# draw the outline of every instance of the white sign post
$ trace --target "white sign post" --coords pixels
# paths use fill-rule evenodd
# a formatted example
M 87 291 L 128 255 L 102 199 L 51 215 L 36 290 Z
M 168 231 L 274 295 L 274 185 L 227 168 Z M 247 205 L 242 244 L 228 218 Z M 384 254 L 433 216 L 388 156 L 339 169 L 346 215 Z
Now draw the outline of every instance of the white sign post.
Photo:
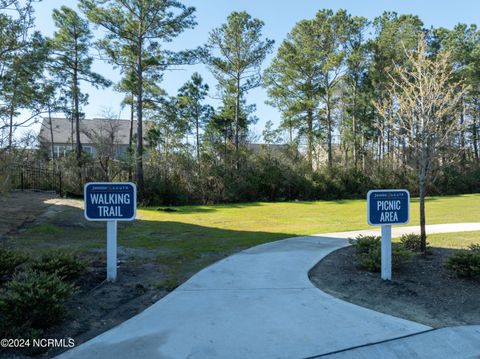
M 117 220 L 107 221 L 107 280 L 112 282 L 116 281 L 117 275 Z
M 117 221 L 130 221 L 135 219 L 136 215 L 136 188 L 135 184 L 127 182 L 98 182 L 96 183 L 87 183 L 84 188 L 85 209 L 84 214 L 85 218 L 90 221 L 103 221 L 107 222 L 107 281 L 115 282 L 117 278 Z
M 392 246 L 391 242 L 392 230 L 392 224 L 405 224 L 409 222 L 409 207 L 410 195 L 407 190 L 386 189 L 388 190 L 372 190 L 367 193 L 367 220 L 370 225 L 381 226 L 381 278 L 384 280 L 391 280 L 392 274 Z
M 384 280 L 391 280 L 392 268 L 392 256 L 391 233 L 391 225 L 381 225 L 381 237 L 382 235 L 381 242 L 381 278 Z

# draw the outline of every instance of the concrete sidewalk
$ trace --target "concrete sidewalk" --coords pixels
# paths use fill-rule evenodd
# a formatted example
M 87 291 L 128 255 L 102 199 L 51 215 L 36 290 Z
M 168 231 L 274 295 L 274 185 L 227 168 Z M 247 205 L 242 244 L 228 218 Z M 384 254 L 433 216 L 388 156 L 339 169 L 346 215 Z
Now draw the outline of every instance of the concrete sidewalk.
M 133 318 L 70 351 L 58 357 L 63 359 L 72 358 L 238 358 L 307 358 L 344 350 L 355 347 L 428 331 L 429 327 L 380 313 L 339 300 L 317 289 L 308 279 L 308 271 L 322 258 L 334 250 L 349 245 L 345 238 L 361 234 L 369 234 L 373 231 L 360 231 L 293 238 L 261 245 L 241 252 L 214 264 L 198 273 L 172 293 Z M 428 226 L 428 233 L 455 232 L 470 230 L 480 230 L 480 223 Z M 418 227 L 401 227 L 395 229 L 394 234 L 418 231 Z M 480 343 L 480 335 L 475 331 L 472 335 Z M 342 351 L 343 357 L 357 357 Z M 473 349 L 480 353 L 480 344 Z
M 351 358 L 362 359 L 402 359 L 406 358 L 411 359 L 433 359 L 480 358 L 480 326 L 460 326 L 456 327 L 443 328 L 404 338 L 348 350 L 321 357 L 329 359 L 347 359 Z

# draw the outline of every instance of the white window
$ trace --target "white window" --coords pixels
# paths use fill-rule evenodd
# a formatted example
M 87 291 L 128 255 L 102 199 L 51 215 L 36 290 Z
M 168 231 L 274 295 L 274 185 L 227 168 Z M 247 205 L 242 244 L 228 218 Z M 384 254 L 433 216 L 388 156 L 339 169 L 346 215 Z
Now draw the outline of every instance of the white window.
M 87 145 L 83 145 L 85 146 L 82 146 L 85 153 L 90 154 L 88 155 L 92 155 L 94 154 L 94 150 L 92 146 Z
M 56 158 L 64 157 L 72 149 L 71 145 L 54 145 L 54 154 Z

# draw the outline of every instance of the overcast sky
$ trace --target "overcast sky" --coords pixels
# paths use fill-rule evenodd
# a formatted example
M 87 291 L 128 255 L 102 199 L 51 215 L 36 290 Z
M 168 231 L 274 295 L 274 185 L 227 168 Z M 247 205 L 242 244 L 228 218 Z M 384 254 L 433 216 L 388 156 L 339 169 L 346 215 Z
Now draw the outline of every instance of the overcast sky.
M 209 31 L 223 23 L 230 12 L 244 10 L 265 22 L 264 35 L 275 40 L 275 51 L 266 58 L 263 67 L 268 66 L 278 47 L 286 35 L 299 20 L 313 17 L 318 9 L 329 8 L 335 10 L 343 8 L 353 15 L 361 15 L 371 20 L 386 10 L 418 15 L 427 27 L 452 27 L 459 22 L 471 24 L 480 22 L 480 1 L 471 0 L 337 0 L 196 0 L 183 1 L 188 6 L 193 6 L 197 9 L 196 14 L 197 25 L 194 29 L 186 31 L 169 45 L 170 49 L 183 49 L 194 48 L 207 42 Z M 89 105 L 84 108 L 87 118 L 100 117 L 108 108 L 128 119 L 128 109 L 121 111 L 120 104 L 122 96 L 111 89 L 98 90 L 83 84 L 82 89 L 90 95 Z M 162 85 L 170 95 L 174 95 L 182 84 L 187 81 L 193 72 L 198 71 L 211 86 L 211 96 L 215 95 L 215 81 L 205 66 L 198 65 L 167 72 Z M 50 37 L 54 30 L 51 15 L 53 9 L 64 5 L 77 9 L 77 0 L 44 0 L 36 6 L 36 18 L 37 28 Z M 255 103 L 257 107 L 256 116 L 260 119 L 253 131 L 260 135 L 267 120 L 272 120 L 276 125 L 280 119 L 279 113 L 273 108 L 265 104 L 266 91 L 261 88 L 250 91 L 247 99 L 248 103 Z M 97 61 L 94 66 L 95 71 L 114 81 L 119 79 L 118 73 L 109 65 Z M 215 99 L 210 99 L 211 104 L 215 104 Z

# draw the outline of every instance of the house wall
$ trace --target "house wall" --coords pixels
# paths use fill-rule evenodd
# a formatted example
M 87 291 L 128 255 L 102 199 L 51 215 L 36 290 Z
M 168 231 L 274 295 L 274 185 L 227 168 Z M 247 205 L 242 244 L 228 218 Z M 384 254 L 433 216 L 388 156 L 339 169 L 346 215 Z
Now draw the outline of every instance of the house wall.
M 55 158 L 60 158 L 65 156 L 69 151 L 72 151 L 76 148 L 70 143 L 54 143 L 54 150 Z M 120 159 L 124 157 L 128 148 L 128 145 L 115 145 L 115 152 L 114 159 Z M 95 158 L 97 154 L 97 150 L 95 144 L 82 144 L 83 151 Z M 48 144 L 48 148 L 50 149 L 50 144 Z

